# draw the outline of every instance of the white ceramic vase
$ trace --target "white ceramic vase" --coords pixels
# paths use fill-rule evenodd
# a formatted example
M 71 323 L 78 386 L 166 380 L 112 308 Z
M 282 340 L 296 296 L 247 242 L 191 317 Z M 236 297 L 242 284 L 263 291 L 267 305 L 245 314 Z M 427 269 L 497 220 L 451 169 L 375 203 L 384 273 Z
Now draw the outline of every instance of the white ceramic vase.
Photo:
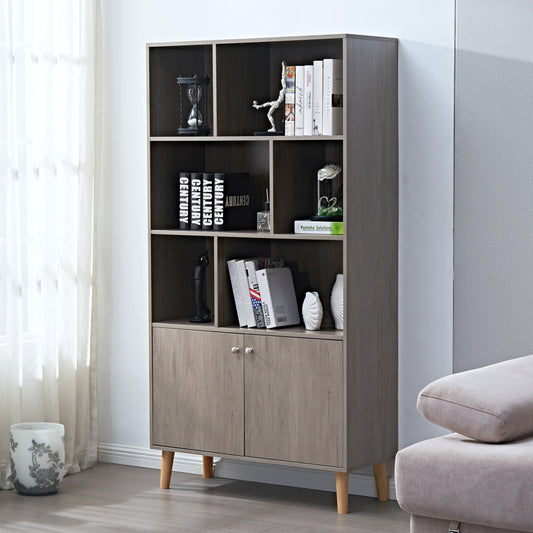
M 332 289 L 330 302 L 331 308 L 331 312 L 334 320 L 335 328 L 339 330 L 343 330 L 343 274 L 337 274 L 335 282 Z
M 321 326 L 323 315 L 323 307 L 317 292 L 313 291 L 314 292 L 307 292 L 302 306 L 302 314 L 305 327 L 308 330 L 319 330 Z
M 18 494 L 36 495 L 53 494 L 59 490 L 65 469 L 64 425 L 55 423 L 21 423 L 10 426 L 10 450 L 12 479 Z

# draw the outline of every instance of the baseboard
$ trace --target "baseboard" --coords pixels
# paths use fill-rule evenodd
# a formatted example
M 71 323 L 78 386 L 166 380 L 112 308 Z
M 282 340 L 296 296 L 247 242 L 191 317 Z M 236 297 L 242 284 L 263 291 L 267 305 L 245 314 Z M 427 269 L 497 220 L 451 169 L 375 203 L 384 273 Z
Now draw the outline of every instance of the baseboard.
M 156 469 L 161 469 L 161 451 L 147 448 L 136 447 L 127 445 L 104 443 L 98 443 L 98 461 L 102 462 Z M 189 454 L 177 453 L 176 452 L 173 465 L 173 471 L 196 474 L 203 474 L 203 465 L 202 456 Z
M 332 472 L 296 468 L 226 459 L 216 460 L 215 477 L 274 484 L 335 492 L 335 477 Z M 98 460 L 102 462 L 157 469 L 161 467 L 161 451 L 125 445 L 106 443 L 98 443 Z M 376 497 L 376 491 L 373 474 L 364 472 L 354 472 L 349 475 L 349 494 L 371 497 Z M 175 453 L 173 471 L 202 475 L 202 457 L 197 455 L 179 453 Z M 391 499 L 396 499 L 394 479 L 389 479 L 389 490 Z

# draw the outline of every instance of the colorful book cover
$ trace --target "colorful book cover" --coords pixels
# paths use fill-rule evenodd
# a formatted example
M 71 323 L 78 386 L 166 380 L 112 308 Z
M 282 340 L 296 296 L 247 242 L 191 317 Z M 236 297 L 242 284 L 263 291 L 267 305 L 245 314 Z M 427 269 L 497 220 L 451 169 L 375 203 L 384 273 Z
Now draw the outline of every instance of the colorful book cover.
M 295 136 L 295 86 L 296 66 L 286 66 L 285 77 L 286 84 L 285 99 L 285 136 Z
M 245 264 L 248 278 L 249 292 L 255 318 L 257 328 L 266 328 L 263 310 L 262 311 L 261 297 L 257 280 L 256 270 L 264 268 L 265 261 L 262 257 L 257 259 L 245 261 Z

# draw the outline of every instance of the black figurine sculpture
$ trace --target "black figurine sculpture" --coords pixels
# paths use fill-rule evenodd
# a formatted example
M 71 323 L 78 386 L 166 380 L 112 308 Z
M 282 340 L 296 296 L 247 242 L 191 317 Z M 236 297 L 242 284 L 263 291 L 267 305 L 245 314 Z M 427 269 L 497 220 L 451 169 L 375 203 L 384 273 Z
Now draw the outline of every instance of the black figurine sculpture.
M 195 259 L 194 274 L 194 283 L 196 307 L 196 315 L 190 318 L 190 322 L 197 323 L 211 322 L 211 312 L 205 301 L 203 296 L 205 281 L 205 273 L 206 269 L 209 264 L 208 252 L 207 250 Z

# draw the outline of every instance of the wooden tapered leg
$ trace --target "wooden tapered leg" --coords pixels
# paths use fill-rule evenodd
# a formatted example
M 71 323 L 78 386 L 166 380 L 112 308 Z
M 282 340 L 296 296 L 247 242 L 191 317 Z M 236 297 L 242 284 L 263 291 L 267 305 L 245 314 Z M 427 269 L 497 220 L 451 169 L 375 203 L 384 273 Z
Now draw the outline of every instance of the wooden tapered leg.
M 212 478 L 213 476 L 213 457 L 209 456 L 203 456 L 203 477 L 206 478 Z
M 348 514 L 348 499 L 349 477 L 349 473 L 336 472 L 336 486 L 337 504 L 338 514 Z
M 161 472 L 160 483 L 160 489 L 169 489 L 171 476 L 174 457 L 174 452 L 162 450 L 162 455 Z
M 389 501 L 389 489 L 386 468 L 386 464 L 384 463 L 374 464 L 373 467 L 376 487 L 377 491 L 378 501 Z

